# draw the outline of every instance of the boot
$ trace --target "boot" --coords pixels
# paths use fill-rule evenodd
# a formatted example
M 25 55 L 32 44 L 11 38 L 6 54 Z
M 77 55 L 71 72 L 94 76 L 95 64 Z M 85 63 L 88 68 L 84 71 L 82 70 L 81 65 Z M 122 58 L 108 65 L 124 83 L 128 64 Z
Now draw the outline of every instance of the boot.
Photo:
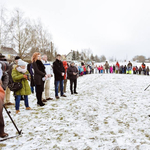
M 21 110 L 16 110 L 16 114 L 18 114 L 20 111 Z
M 74 94 L 78 94 L 75 90 Z
M 46 104 L 42 103 L 36 103 L 40 106 L 44 106 Z
M 8 136 L 8 134 L 4 132 L 3 134 L 0 134 L 0 137 L 3 138 Z
M 31 108 L 30 107 L 26 107 L 26 110 L 31 110 Z

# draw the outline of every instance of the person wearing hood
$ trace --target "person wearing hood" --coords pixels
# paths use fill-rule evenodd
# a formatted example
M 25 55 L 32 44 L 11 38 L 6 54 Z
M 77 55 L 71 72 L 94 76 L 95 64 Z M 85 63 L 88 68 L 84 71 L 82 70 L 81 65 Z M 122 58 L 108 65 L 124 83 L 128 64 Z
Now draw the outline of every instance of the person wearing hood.
M 21 111 L 19 110 L 20 104 L 21 96 L 24 96 L 24 101 L 26 109 L 26 110 L 30 110 L 31 108 L 29 107 L 28 96 L 29 95 L 31 94 L 31 90 L 28 82 L 29 76 L 29 72 L 27 71 L 26 62 L 22 61 L 24 60 L 19 59 L 17 66 L 12 70 L 12 78 L 14 82 L 21 82 L 22 84 L 22 88 L 14 93 L 14 94 L 16 97 L 15 102 L 16 114 L 17 114 Z
M 59 99 L 58 93 L 59 83 L 60 85 L 60 90 L 61 92 L 60 93 L 61 97 L 66 97 L 66 95 L 64 95 L 63 87 L 64 88 L 63 86 L 64 82 L 64 80 L 65 70 L 63 66 L 63 64 L 61 60 L 61 55 L 59 54 L 57 54 L 56 59 L 53 63 L 53 67 L 54 77 L 55 82 L 54 80 L 55 86 L 55 95 L 56 99 Z
M 74 94 L 78 94 L 76 90 L 77 86 L 77 80 L 78 70 L 75 66 L 74 62 L 71 62 L 70 66 L 67 71 L 68 77 L 69 75 L 70 83 L 70 90 L 72 95 L 73 93 L 73 83 L 74 85 Z

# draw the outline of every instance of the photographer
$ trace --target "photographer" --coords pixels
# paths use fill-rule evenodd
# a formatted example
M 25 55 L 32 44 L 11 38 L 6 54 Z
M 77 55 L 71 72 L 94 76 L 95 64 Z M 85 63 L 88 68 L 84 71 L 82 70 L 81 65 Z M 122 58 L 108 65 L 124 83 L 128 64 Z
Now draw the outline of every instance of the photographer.
M 31 91 L 28 81 L 27 82 L 28 78 L 29 72 L 28 72 L 26 67 L 26 63 L 20 59 L 18 60 L 18 64 L 12 71 L 12 78 L 14 82 L 21 82 L 22 84 L 22 89 L 21 89 L 16 92 L 15 93 L 16 99 L 15 103 L 16 113 L 17 114 L 20 112 L 19 109 L 21 97 L 23 94 L 24 98 L 24 99 L 26 110 L 30 110 L 31 108 L 29 106 L 28 99 L 28 95 L 32 94 L 31 93 Z
M 3 111 L 3 106 L 5 93 L 1 85 L 2 84 L 1 79 L 1 78 L 3 74 L 3 72 L 1 68 L 1 63 L 0 66 L 0 137 L 3 138 L 8 136 L 8 134 L 4 132 L 4 123 L 2 111 Z

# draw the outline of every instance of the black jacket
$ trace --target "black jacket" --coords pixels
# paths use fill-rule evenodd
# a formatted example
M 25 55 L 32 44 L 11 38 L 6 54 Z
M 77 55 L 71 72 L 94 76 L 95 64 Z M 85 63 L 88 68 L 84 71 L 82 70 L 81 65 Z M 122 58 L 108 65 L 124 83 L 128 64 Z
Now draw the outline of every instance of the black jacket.
M 29 72 L 31 77 L 30 84 L 31 87 L 35 86 L 33 75 L 34 75 L 32 71 L 33 68 L 32 65 L 33 67 L 32 63 L 30 63 L 27 65 L 27 69 Z
M 65 69 L 64 69 L 62 61 L 61 61 L 57 59 L 55 60 L 57 61 L 53 62 L 53 69 L 55 80 L 55 81 L 59 81 L 64 80 L 64 76 L 62 76 L 62 73 L 65 73 Z
M 78 74 L 78 68 L 77 70 L 76 66 L 70 66 L 67 71 L 68 77 L 68 78 L 72 80 L 73 78 L 73 80 L 76 79 L 77 79 L 77 75 L 73 75 L 73 71 L 74 72 Z
M 35 85 L 40 85 L 44 84 L 43 80 L 42 79 L 46 74 L 45 70 L 45 66 L 43 64 L 40 60 L 35 61 L 37 62 L 33 62 L 34 76 L 34 81 Z

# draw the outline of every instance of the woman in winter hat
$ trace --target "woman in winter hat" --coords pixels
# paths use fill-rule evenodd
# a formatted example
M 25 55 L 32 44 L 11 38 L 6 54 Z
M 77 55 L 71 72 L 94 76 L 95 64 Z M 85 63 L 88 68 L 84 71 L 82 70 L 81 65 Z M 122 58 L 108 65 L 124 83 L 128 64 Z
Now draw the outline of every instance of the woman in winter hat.
M 19 113 L 20 112 L 19 108 L 20 104 L 21 96 L 24 96 L 24 99 L 26 110 L 30 110 L 31 108 L 29 106 L 28 99 L 28 95 L 32 94 L 31 93 L 31 91 L 28 81 L 27 82 L 28 78 L 29 72 L 28 72 L 26 67 L 26 63 L 20 59 L 18 60 L 18 64 L 12 71 L 12 78 L 14 82 L 21 82 L 22 84 L 22 89 L 19 90 L 14 93 L 16 97 L 15 102 L 16 113 Z

